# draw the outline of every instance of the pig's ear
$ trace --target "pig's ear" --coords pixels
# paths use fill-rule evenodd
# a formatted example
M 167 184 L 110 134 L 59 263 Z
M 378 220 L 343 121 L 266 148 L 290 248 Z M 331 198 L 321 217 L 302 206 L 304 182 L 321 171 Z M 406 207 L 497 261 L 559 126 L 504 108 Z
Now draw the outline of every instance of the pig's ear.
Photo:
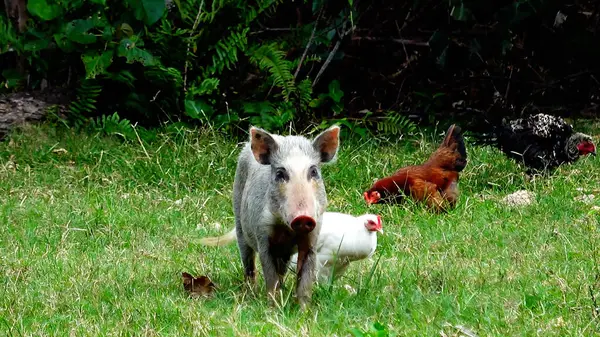
M 339 140 L 340 128 L 338 125 L 334 125 L 329 128 L 317 136 L 313 141 L 313 145 L 315 149 L 320 155 L 322 163 L 326 163 L 332 161 L 336 156 L 339 146 Z
M 272 136 L 266 131 L 262 129 L 255 127 L 251 127 L 250 132 L 250 137 L 251 149 L 254 156 L 257 161 L 261 164 L 266 165 L 270 164 L 271 155 L 278 150 L 278 145 Z

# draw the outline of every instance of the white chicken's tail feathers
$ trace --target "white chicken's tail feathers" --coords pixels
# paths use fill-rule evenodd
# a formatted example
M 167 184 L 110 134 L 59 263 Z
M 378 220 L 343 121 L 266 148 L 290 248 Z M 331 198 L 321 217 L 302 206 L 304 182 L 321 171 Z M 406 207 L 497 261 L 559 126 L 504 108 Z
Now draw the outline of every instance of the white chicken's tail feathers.
M 223 246 L 228 244 L 234 241 L 237 241 L 236 228 L 235 230 L 235 226 L 232 230 L 225 234 L 221 236 L 213 237 L 209 237 L 203 238 L 198 241 L 201 245 L 212 246 Z

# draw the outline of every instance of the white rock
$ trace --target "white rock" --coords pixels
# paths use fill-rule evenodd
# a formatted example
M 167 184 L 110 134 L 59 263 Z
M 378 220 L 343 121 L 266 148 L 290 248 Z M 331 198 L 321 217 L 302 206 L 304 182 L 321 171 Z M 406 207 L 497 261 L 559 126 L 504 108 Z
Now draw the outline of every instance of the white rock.
M 502 203 L 512 207 L 529 205 L 533 202 L 535 197 L 535 193 L 525 190 L 520 190 L 508 195 L 502 199 Z
M 348 292 L 349 294 L 353 295 L 357 293 L 355 289 L 350 285 L 349 284 L 345 284 L 344 287 Z
M 587 195 L 583 195 L 575 197 L 574 200 L 577 201 L 582 202 L 586 204 L 590 204 L 594 201 L 595 197 L 595 195 L 593 194 L 585 194 Z

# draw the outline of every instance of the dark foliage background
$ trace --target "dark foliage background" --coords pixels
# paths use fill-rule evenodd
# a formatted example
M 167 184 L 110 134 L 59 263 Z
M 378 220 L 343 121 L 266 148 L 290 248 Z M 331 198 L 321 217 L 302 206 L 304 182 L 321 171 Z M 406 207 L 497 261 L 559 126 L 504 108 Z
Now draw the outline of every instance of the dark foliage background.
M 414 130 L 415 123 L 428 124 L 447 119 L 457 120 L 474 130 L 484 130 L 488 124 L 509 117 L 541 111 L 564 116 L 597 116 L 599 99 L 600 1 L 508 1 L 346 0 L 342 1 L 222 0 L 128 0 L 116 2 L 73 0 L 5 0 L 0 21 L 0 92 L 61 89 L 73 97 L 68 115 L 58 117 L 72 127 L 92 128 L 131 136 L 131 123 L 151 128 L 167 121 L 201 124 L 230 133 L 241 134 L 250 123 L 276 131 L 305 128 L 315 124 L 323 128 L 336 121 L 364 137 L 370 132 L 393 136 Z

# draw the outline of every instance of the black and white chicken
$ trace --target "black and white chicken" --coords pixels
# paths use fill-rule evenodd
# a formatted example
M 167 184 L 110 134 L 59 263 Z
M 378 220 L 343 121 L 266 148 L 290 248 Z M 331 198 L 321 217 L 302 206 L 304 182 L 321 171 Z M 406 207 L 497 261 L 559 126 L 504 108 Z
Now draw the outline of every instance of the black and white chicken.
M 500 126 L 495 126 L 491 133 L 476 137 L 475 143 L 481 145 L 491 145 L 497 147 L 510 158 L 525 165 L 528 173 L 552 170 L 565 163 L 573 163 L 581 157 L 589 154 L 596 155 L 596 149 L 591 136 L 574 131 L 571 125 L 565 122 L 562 118 L 540 113 L 535 115 L 508 121 L 504 120 Z
M 317 276 L 319 282 L 324 283 L 333 278 L 334 280 L 340 277 L 347 269 L 350 262 L 368 258 L 374 254 L 377 246 L 377 232 L 383 233 L 380 215 L 368 214 L 356 217 L 348 214 L 333 212 L 325 212 L 323 215 L 322 227 L 319 235 L 316 248 L 317 264 Z M 297 262 L 297 253 L 291 256 L 290 267 L 295 271 Z

